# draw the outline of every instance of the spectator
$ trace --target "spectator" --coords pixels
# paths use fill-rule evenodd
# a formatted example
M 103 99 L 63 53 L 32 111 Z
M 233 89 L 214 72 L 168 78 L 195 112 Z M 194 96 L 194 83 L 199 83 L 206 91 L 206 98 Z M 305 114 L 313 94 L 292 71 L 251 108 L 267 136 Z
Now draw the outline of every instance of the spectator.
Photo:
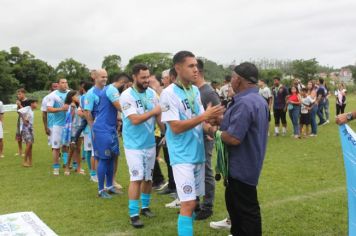
M 317 114 L 319 118 L 319 122 L 318 125 L 324 125 L 328 123 L 328 122 L 324 117 L 324 111 L 326 104 L 327 91 L 324 85 L 324 81 L 323 79 L 319 79 L 318 82 L 317 96 L 318 104 L 318 110 Z
M 269 87 L 267 85 L 264 80 L 260 79 L 258 82 L 259 90 L 259 94 L 264 98 L 268 105 L 269 111 L 268 121 L 270 122 L 271 120 L 271 116 L 270 112 L 272 105 L 272 100 L 273 100 L 271 91 Z M 268 133 L 269 136 L 269 131 Z M 267 129 L 269 130 L 269 128 Z
M 309 135 L 309 126 L 311 122 L 311 115 L 310 111 L 313 103 L 314 103 L 315 99 L 311 98 L 312 97 L 308 95 L 308 91 L 307 88 L 302 88 L 301 95 L 301 106 L 300 125 L 300 134 L 302 134 L 304 126 L 305 126 L 305 131 L 303 136 L 306 137 Z
M 293 126 L 294 134 L 294 138 L 300 138 L 299 118 L 300 117 L 301 107 L 301 98 L 299 94 L 298 88 L 294 85 L 292 85 L 292 87 L 290 89 L 290 94 L 287 99 L 287 106 L 290 118 L 292 122 Z
M 336 116 L 340 114 L 343 114 L 346 106 L 346 90 L 344 86 L 344 84 L 340 83 L 342 84 L 339 84 L 338 88 L 335 92 L 336 102 Z
M 1 100 L 0 102 L 0 158 L 4 158 L 3 149 L 3 119 L 4 113 L 3 104 Z
M 280 79 L 279 77 L 275 77 L 274 80 L 274 87 L 272 88 L 273 94 L 273 110 L 275 122 L 275 127 L 274 136 L 279 136 L 279 132 L 280 122 L 282 123 L 282 136 L 285 136 L 286 134 L 287 121 L 286 120 L 286 98 L 288 94 L 288 91 L 285 86 L 281 84 Z

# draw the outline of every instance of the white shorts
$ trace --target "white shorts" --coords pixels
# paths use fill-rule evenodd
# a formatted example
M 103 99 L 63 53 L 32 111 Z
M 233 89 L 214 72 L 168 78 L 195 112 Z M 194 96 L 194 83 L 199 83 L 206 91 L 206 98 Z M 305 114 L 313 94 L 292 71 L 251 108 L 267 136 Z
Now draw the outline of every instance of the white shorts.
M 1 120 L 0 123 L 0 139 L 3 139 L 3 126 Z
M 51 127 L 47 129 L 51 130 L 50 131 L 50 135 L 47 136 L 48 142 L 48 146 L 51 146 L 52 141 L 51 143 L 51 141 L 53 133 L 53 127 Z
M 92 151 L 92 155 L 94 155 L 93 145 L 92 140 L 90 133 L 86 134 L 84 134 L 84 151 Z
M 173 174 L 176 185 L 178 197 L 181 202 L 196 200 L 196 197 L 205 195 L 205 164 L 203 163 L 201 164 L 176 164 L 172 166 Z
M 146 149 L 139 150 L 127 149 L 125 147 L 125 154 L 127 162 L 130 175 L 130 181 L 139 181 L 143 180 L 148 181 L 152 180 L 153 171 L 155 162 L 156 154 L 156 148 L 154 145 L 154 147 Z
M 61 146 L 61 142 L 62 136 L 63 126 L 54 126 L 52 127 L 51 138 L 51 145 L 53 149 L 59 149 Z

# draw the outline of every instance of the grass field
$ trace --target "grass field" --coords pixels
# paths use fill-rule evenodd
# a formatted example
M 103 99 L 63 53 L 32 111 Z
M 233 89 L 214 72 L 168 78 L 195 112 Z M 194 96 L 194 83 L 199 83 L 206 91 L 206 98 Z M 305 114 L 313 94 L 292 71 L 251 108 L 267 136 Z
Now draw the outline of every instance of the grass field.
M 120 157 L 118 180 L 125 188 L 125 194 L 109 200 L 97 199 L 97 185 L 89 181 L 89 177 L 76 175 L 64 176 L 62 169 L 59 177 L 52 176 L 51 171 L 52 158 L 42 127 L 40 112 L 35 112 L 35 123 L 34 166 L 30 168 L 23 168 L 19 157 L 13 156 L 17 151 L 17 146 L 14 140 L 16 113 L 6 113 L 4 123 L 5 158 L 0 160 L 0 214 L 4 214 L 22 211 L 33 211 L 51 228 L 60 235 L 176 235 L 177 210 L 164 208 L 164 204 L 172 201 L 170 197 L 153 194 L 152 209 L 158 217 L 152 219 L 144 219 L 145 227 L 139 230 L 135 230 L 129 225 L 127 209 L 128 199 L 126 193 L 128 182 L 128 175 L 126 162 L 123 156 Z M 262 213 L 264 235 L 347 235 L 347 208 L 345 176 L 337 126 L 333 123 L 335 111 L 334 100 L 331 100 L 331 123 L 319 129 L 318 137 L 296 140 L 290 137 L 269 137 L 267 153 L 258 189 Z M 228 235 L 228 231 L 217 231 L 209 228 L 209 221 L 214 220 L 220 220 L 226 217 L 223 186 L 220 181 L 217 185 L 214 215 L 208 220 L 196 222 L 194 227 L 195 235 Z M 356 109 L 356 97 L 348 96 L 347 112 L 352 108 Z M 350 126 L 356 129 L 356 121 Z M 289 126 L 289 135 L 291 128 L 291 123 L 288 118 Z

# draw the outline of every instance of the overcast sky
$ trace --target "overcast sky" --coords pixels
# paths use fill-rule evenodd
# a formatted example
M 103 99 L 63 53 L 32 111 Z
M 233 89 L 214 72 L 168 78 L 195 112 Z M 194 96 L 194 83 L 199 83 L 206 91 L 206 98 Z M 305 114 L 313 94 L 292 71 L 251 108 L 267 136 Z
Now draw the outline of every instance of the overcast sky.
M 103 1 L 93 0 L 0 0 L 0 50 L 8 50 L 12 46 L 18 46 L 33 53 L 36 57 L 45 60 L 55 67 L 61 60 L 71 57 L 85 64 L 90 68 L 100 68 L 104 55 L 117 54 L 121 56 L 124 64 L 132 57 L 138 54 L 157 51 L 174 53 L 180 50 L 189 50 L 196 54 L 226 65 L 234 60 L 238 61 L 263 58 L 286 59 L 309 59 L 315 57 L 321 64 L 337 67 L 356 63 L 356 0 L 329 1 L 325 0 L 271 0 L 267 1 L 247 0 L 181 0 L 177 1 L 169 0 L 126 0 L 107 0 Z

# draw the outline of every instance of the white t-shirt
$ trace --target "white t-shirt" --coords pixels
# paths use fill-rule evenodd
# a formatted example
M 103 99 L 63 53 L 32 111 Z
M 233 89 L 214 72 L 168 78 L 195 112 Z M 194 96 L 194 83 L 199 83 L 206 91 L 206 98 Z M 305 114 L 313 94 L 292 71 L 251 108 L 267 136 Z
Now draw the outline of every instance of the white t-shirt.
M 306 97 L 301 99 L 302 102 L 301 107 L 301 114 L 308 114 L 309 110 L 308 109 L 311 105 L 313 102 L 312 98 L 309 96 Z
M 270 88 L 269 89 L 266 85 L 266 87 L 262 88 L 259 89 L 259 94 L 266 100 L 267 100 L 272 97 L 272 94 Z
M 22 114 L 22 115 L 23 119 L 22 120 L 21 118 L 20 121 L 20 131 L 22 131 L 23 121 L 24 118 L 26 120 L 28 120 L 31 125 L 33 125 L 34 119 L 34 114 L 31 108 L 31 106 L 27 106 L 25 107 L 24 107 L 18 110 L 18 112 Z

